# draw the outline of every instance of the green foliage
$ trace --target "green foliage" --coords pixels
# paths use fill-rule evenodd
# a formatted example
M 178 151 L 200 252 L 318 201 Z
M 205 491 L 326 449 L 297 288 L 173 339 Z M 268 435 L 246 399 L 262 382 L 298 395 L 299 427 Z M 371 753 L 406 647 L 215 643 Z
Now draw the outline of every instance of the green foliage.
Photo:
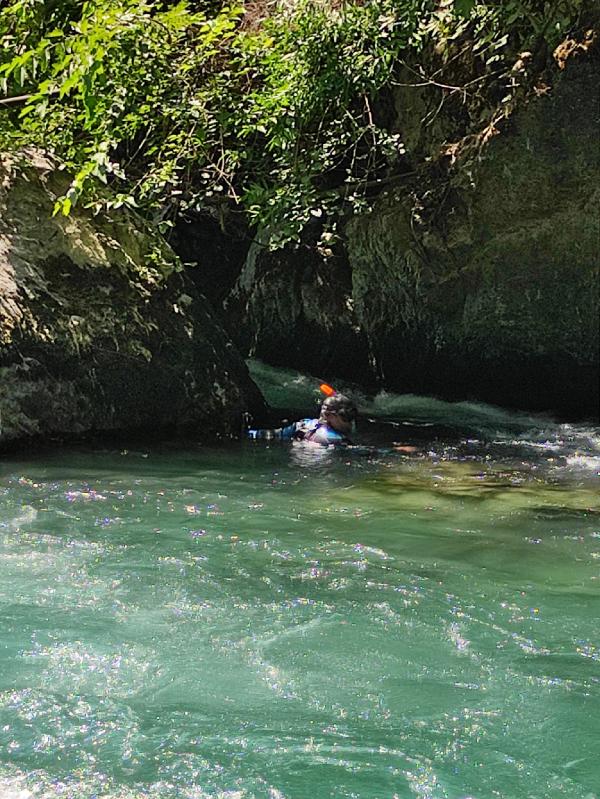
M 200 12 L 191 14 L 182 2 L 161 12 L 153 2 L 93 0 L 78 5 L 77 19 L 59 19 L 51 12 L 44 18 L 47 23 L 63 22 L 43 35 L 27 49 L 19 35 L 24 28 L 31 29 L 33 19 L 39 15 L 40 0 L 21 0 L 1 15 L 8 34 L 4 36 L 5 63 L 0 68 L 6 89 L 32 93 L 19 115 L 20 130 L 30 139 L 54 150 L 69 168 L 77 169 L 70 191 L 59 202 L 57 209 L 68 215 L 73 204 L 98 181 L 124 187 L 112 204 L 130 204 L 163 200 L 180 181 L 180 173 L 189 166 L 190 159 L 201 160 L 203 154 L 191 152 L 196 147 L 202 148 L 201 138 L 193 135 L 198 124 L 194 85 L 235 26 L 236 10 L 227 9 L 210 21 Z M 188 31 L 198 25 L 202 33 L 192 47 L 187 44 Z M 5 45 L 13 44 L 12 55 Z
M 544 43 L 553 49 L 576 20 L 584 5 L 583 0 L 547 0 L 540 2 L 533 0 L 506 0 L 500 3 L 478 3 L 474 0 L 454 0 L 451 13 L 438 15 L 444 17 L 450 38 L 460 38 L 468 31 L 473 43 L 474 53 L 487 53 L 485 64 L 503 60 L 503 56 Z
M 53 152 L 74 177 L 69 191 L 57 201 L 55 212 L 66 214 L 80 201 L 96 209 L 133 205 L 163 225 L 184 210 L 210 208 L 216 215 L 226 202 L 241 206 L 253 220 L 269 230 L 273 247 L 298 238 L 303 227 L 312 217 L 334 220 L 341 209 L 360 210 L 369 203 L 369 186 L 401 165 L 406 153 L 400 135 L 375 113 L 377 97 L 393 79 L 400 62 L 410 54 L 416 59 L 434 43 L 439 49 L 466 38 L 487 70 L 509 65 L 516 53 L 542 39 L 553 44 L 575 19 L 580 3 L 574 0 L 541 3 L 527 0 L 488 4 L 465 0 L 438 3 L 431 0 L 368 0 L 335 4 L 321 0 L 288 0 L 264 19 L 252 19 L 251 9 L 238 4 L 168 2 L 159 0 L 18 0 L 0 13 L 0 86 L 5 96 L 26 95 L 27 99 L 0 112 L 0 136 L 5 142 L 38 144 Z
M 278 15 L 267 20 L 258 36 L 242 41 L 236 65 L 252 78 L 250 88 L 243 99 L 243 123 L 241 127 L 231 114 L 229 134 L 243 144 L 243 201 L 251 217 L 270 228 L 272 245 L 296 238 L 310 217 L 325 218 L 344 202 L 356 210 L 365 204 L 365 182 L 404 153 L 399 136 L 377 124 L 372 113 L 372 98 L 390 81 L 397 56 L 412 44 L 421 16 L 430 8 L 430 2 L 397 3 L 385 1 L 361 5 L 348 3 L 343 12 L 333 14 L 327 6 L 310 3 L 301 4 L 292 16 Z

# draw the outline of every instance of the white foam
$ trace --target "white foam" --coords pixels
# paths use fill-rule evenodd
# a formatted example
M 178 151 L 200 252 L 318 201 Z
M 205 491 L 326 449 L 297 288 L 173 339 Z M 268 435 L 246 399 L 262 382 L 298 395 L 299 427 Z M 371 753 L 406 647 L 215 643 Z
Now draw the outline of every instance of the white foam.
M 600 457 L 577 454 L 566 458 L 566 461 L 569 467 L 575 469 L 594 472 L 600 476 Z
M 21 510 L 22 510 L 21 514 L 10 520 L 6 523 L 6 525 L 10 531 L 16 531 L 21 529 L 21 527 L 31 524 L 36 520 L 38 514 L 36 509 L 28 505 L 24 505 Z
M 32 791 L 22 786 L 26 779 L 25 775 L 18 775 L 13 777 L 0 777 L 0 799 L 33 799 L 34 795 Z

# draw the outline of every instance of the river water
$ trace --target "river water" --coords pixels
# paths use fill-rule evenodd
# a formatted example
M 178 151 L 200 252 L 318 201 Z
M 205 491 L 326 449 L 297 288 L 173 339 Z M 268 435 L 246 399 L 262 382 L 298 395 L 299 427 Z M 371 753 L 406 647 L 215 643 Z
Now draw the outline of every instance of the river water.
M 600 430 L 590 425 L 566 425 L 481 405 L 382 395 L 364 406 L 360 438 L 373 448 L 344 453 L 261 442 L 228 443 L 216 448 L 182 444 L 144 449 L 92 448 L 7 458 L 0 462 L 0 799 L 342 799 L 596 799 L 600 794 Z M 313 385 L 309 378 L 252 366 L 270 400 L 301 407 Z M 414 455 L 393 451 L 392 441 L 418 444 Z

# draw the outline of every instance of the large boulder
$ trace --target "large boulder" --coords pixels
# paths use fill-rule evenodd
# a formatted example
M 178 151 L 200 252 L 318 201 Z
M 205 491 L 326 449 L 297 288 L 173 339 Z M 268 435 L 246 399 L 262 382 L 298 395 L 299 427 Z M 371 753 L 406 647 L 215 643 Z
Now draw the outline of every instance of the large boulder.
M 186 430 L 198 438 L 239 434 L 244 412 L 261 412 L 264 403 L 239 354 L 214 319 L 205 299 L 192 289 L 171 249 L 136 215 L 123 209 L 111 213 L 111 218 L 77 209 L 70 216 L 52 215 L 55 200 L 68 188 L 68 177 L 38 153 L 0 158 L 0 445 L 33 436 L 45 438 L 93 431 Z
M 578 415 L 598 414 L 600 322 L 598 201 L 600 197 L 599 120 L 598 113 L 600 74 L 598 63 L 591 60 L 569 68 L 556 82 L 551 92 L 532 101 L 512 115 L 505 130 L 473 158 L 460 158 L 447 181 L 433 182 L 420 204 L 404 191 L 385 196 L 371 215 L 353 220 L 348 229 L 348 248 L 353 276 L 353 296 L 360 326 L 368 336 L 382 381 L 396 390 L 427 391 L 450 397 L 476 397 L 493 402 Z

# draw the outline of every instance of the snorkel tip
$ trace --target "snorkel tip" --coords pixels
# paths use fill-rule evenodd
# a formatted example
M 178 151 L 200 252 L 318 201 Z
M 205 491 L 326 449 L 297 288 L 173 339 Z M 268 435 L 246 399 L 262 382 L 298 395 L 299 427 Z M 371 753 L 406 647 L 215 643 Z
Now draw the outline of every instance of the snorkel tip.
M 335 389 L 331 386 L 325 383 L 322 383 L 319 387 L 320 391 L 328 397 L 332 396 L 336 393 Z

